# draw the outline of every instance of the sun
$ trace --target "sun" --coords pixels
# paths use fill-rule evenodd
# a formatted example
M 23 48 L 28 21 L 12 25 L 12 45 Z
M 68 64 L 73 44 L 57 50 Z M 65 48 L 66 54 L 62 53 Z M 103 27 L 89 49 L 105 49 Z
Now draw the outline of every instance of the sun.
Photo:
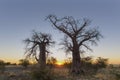
M 61 66 L 65 63 L 61 61 L 58 61 L 55 63 L 59 66 Z

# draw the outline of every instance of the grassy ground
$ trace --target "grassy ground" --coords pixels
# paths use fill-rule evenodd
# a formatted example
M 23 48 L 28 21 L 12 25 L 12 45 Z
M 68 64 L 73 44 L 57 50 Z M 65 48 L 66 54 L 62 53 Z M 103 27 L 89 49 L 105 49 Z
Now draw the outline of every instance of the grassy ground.
M 60 67 L 56 67 L 58 68 L 53 68 L 52 71 L 53 71 L 53 75 L 51 76 L 55 77 L 54 80 L 120 80 L 120 68 L 118 67 L 111 68 L 111 67 L 106 68 L 98 70 L 95 74 L 89 75 L 73 75 L 69 74 L 69 70 L 66 68 Z M 0 73 L 0 80 L 34 80 L 32 79 L 31 78 L 30 72 L 32 68 L 25 69 L 20 66 L 7 66 L 4 73 Z

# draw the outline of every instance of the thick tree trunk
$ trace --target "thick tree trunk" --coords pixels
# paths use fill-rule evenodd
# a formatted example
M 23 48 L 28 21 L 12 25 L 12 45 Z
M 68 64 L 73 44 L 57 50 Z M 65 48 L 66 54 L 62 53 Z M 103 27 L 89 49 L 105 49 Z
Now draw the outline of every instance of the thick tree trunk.
M 80 58 L 81 60 L 80 55 L 78 51 L 74 51 L 72 54 L 73 58 L 72 59 L 72 72 L 75 73 L 79 74 L 80 72 Z
M 45 51 L 46 53 L 45 49 L 46 51 L 45 46 L 46 45 L 42 44 L 41 43 L 40 48 L 39 61 L 40 68 L 42 69 L 46 67 L 46 56 Z
M 72 73 L 79 74 L 80 72 L 81 60 L 80 54 L 79 51 L 79 47 L 75 41 L 73 45 L 72 58 Z

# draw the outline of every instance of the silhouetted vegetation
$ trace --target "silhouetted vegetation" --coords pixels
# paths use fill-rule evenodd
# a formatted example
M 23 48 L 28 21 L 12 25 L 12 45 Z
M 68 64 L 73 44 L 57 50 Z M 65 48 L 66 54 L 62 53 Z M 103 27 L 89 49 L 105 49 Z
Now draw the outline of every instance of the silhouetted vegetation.
M 25 68 L 27 68 L 30 63 L 29 60 L 25 59 L 21 59 L 20 61 L 19 59 L 19 64 L 23 66 Z
M 51 68 L 55 67 L 57 60 L 55 57 L 51 57 L 47 59 L 47 65 Z
M 3 73 L 5 70 L 5 62 L 2 60 L 0 60 L 0 73 Z
M 39 32 L 33 31 L 33 33 L 31 37 L 24 40 L 24 41 L 26 45 L 26 49 L 27 57 L 29 57 L 33 56 L 36 60 L 41 68 L 45 68 L 46 66 L 46 54 L 50 52 L 47 50 L 50 45 L 54 43 L 54 41 L 52 39 L 51 35 L 49 34 Z
M 83 19 L 83 21 L 77 20 L 72 17 L 73 16 L 68 16 L 61 18 L 59 18 L 54 15 L 50 15 L 46 18 L 52 23 L 53 27 L 54 27 L 63 33 L 64 33 L 64 37 L 65 35 L 63 42 L 60 44 L 64 45 L 64 50 L 65 48 L 66 52 L 71 52 L 72 54 L 72 65 L 71 69 L 72 73 L 78 74 L 82 71 L 80 70 L 81 68 L 81 56 L 80 54 L 87 51 L 85 50 L 87 49 L 91 51 L 93 50 L 89 47 L 89 44 L 94 45 L 92 44 L 96 45 L 98 40 L 100 40 L 100 39 L 102 36 L 98 30 L 97 28 L 88 28 L 89 25 L 91 21 L 88 19 Z
M 5 62 L 5 65 L 11 65 L 13 63 L 9 62 Z
M 106 68 L 108 65 L 108 59 L 100 57 L 99 57 L 95 60 L 93 60 L 93 58 L 89 56 L 87 57 L 85 57 L 81 59 L 81 75 L 89 75 L 94 74 L 99 70 L 103 68 Z M 66 58 L 64 65 L 64 67 L 69 68 L 67 69 L 71 70 L 72 61 L 71 58 L 67 59 Z
M 99 56 L 96 60 L 95 64 L 96 68 L 106 68 L 108 64 L 108 59 L 100 57 Z
M 49 52 L 48 48 L 54 43 L 50 34 L 43 33 L 34 31 L 31 37 L 24 40 L 24 41 L 26 45 L 26 58 L 24 59 L 19 60 L 19 63 L 20 65 L 16 65 L 16 63 L 5 62 L 1 60 L 0 61 L 0 80 L 119 80 L 120 78 L 120 67 L 114 67 L 114 65 L 109 65 L 108 67 L 108 59 L 106 58 L 98 57 L 98 58 L 94 60 L 93 57 L 88 56 L 86 57 L 81 57 L 81 54 L 86 52 L 87 50 L 91 51 L 93 50 L 89 47 L 92 45 L 97 45 L 97 41 L 99 41 L 102 36 L 98 30 L 97 28 L 88 28 L 89 25 L 91 21 L 87 19 L 83 19 L 82 21 L 77 20 L 70 16 L 65 17 L 61 18 L 57 18 L 57 17 L 53 15 L 50 15 L 46 18 L 52 23 L 53 27 L 54 27 L 63 33 L 64 33 L 64 38 L 61 44 L 64 45 L 64 49 L 66 50 L 66 53 L 72 53 L 72 58 L 65 59 L 64 63 L 62 66 L 58 67 L 56 66 L 57 60 L 55 57 L 47 57 L 47 55 Z M 29 59 L 31 57 L 38 63 L 34 64 L 30 64 Z M 21 65 L 26 69 L 22 69 Z M 29 68 L 28 66 L 29 64 Z
M 73 58 L 67 58 L 69 59 L 65 59 L 64 62 L 63 66 L 66 68 L 68 68 L 70 70 L 71 69 L 72 59 Z
M 53 71 L 49 68 L 40 69 L 38 66 L 34 66 L 31 72 L 32 79 L 35 80 L 54 80 L 54 76 Z

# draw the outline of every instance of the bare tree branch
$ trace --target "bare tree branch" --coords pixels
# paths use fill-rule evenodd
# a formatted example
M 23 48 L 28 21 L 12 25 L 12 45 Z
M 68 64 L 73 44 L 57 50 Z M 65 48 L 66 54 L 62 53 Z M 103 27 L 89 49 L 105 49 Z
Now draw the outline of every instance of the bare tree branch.
M 49 53 L 48 50 L 47 50 L 50 45 L 54 43 L 54 41 L 52 39 L 50 34 L 40 33 L 39 33 L 35 31 L 33 31 L 33 33 L 31 37 L 24 40 L 24 41 L 26 45 L 26 50 L 25 54 L 27 54 L 26 57 L 32 57 L 30 56 L 34 57 L 39 64 L 43 64 L 39 66 L 44 67 L 45 67 L 46 61 L 46 53 Z
M 83 23 L 81 25 L 79 20 L 75 20 L 73 17 L 69 16 L 58 19 L 57 17 L 53 15 L 49 15 L 47 18 L 52 24 L 54 27 L 63 33 L 64 33 L 65 36 L 67 36 L 63 41 L 62 43 L 65 47 L 66 51 L 71 51 L 72 53 L 72 71 L 77 73 L 80 72 L 80 63 L 81 57 L 80 55 L 83 51 L 86 52 L 85 50 L 87 49 L 91 51 L 92 51 L 92 50 L 87 43 L 96 44 L 97 44 L 97 42 L 101 37 L 101 36 L 100 32 L 96 29 L 92 28 L 93 29 L 88 29 L 89 23 L 90 25 L 90 20 L 88 19 L 83 19 Z
M 69 36 L 70 37 L 72 37 L 70 33 L 68 32 L 66 28 L 67 28 L 65 25 L 61 24 L 62 25 L 57 25 L 57 23 L 58 23 L 64 19 L 64 18 L 60 20 L 58 20 L 56 16 L 50 15 L 48 18 L 53 25 L 58 29 Z

